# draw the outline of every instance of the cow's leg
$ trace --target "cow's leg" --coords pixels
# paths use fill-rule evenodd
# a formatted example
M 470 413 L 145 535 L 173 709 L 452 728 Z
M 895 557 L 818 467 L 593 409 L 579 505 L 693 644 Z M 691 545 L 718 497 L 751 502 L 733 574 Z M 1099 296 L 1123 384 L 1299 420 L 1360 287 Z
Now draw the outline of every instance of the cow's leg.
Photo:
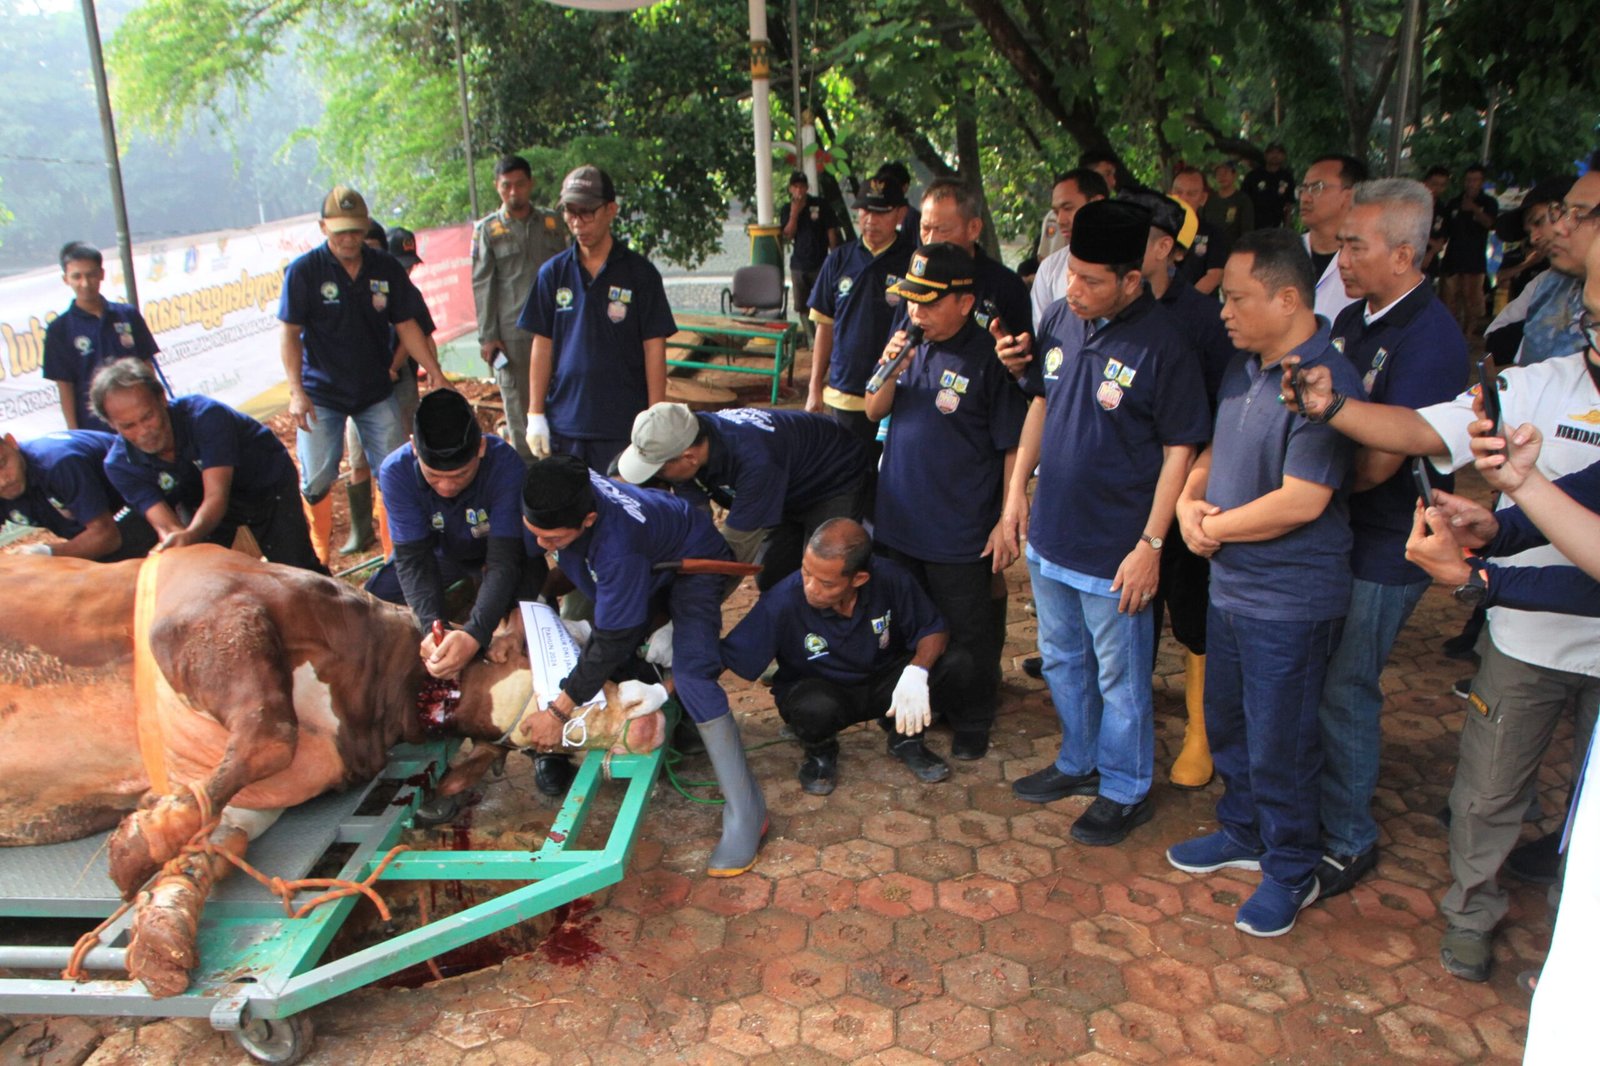
M 207 812 L 221 811 L 243 787 L 286 769 L 292 761 L 298 734 L 291 675 L 285 665 L 281 641 L 264 608 L 249 602 L 226 600 L 198 607 L 207 612 L 205 619 L 178 616 L 158 625 L 152 635 L 152 653 L 172 688 L 196 708 L 209 713 L 228 729 L 229 740 L 220 764 L 199 786 L 207 802 L 205 811 L 193 790 L 183 787 L 158 798 L 154 804 L 127 816 L 108 841 L 109 874 L 127 899 L 164 863 L 173 858 L 204 823 Z
M 196 851 L 171 867 L 138 899 L 125 961 L 130 978 L 141 981 L 153 997 L 180 995 L 188 987 L 190 970 L 197 964 L 196 935 L 203 905 L 213 885 L 232 869 L 232 864 L 220 855 Z M 248 843 L 276 821 L 283 810 L 255 811 L 229 807 L 208 840 L 214 848 L 242 857 Z

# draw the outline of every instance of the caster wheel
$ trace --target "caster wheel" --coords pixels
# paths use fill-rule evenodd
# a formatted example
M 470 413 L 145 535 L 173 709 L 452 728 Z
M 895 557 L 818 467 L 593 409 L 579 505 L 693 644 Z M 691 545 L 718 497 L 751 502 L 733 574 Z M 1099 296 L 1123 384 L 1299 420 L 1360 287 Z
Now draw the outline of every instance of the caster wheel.
M 275 1066 L 291 1066 L 302 1061 L 311 1050 L 315 1039 L 309 1015 L 300 1014 L 284 1019 L 256 1019 L 244 1028 L 233 1033 L 234 1040 L 254 1061 Z

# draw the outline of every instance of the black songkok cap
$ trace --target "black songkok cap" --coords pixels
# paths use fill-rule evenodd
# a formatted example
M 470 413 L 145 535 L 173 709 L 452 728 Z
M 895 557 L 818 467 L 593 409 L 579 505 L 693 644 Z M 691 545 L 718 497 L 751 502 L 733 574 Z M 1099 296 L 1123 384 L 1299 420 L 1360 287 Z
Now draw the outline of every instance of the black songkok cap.
M 595 510 L 595 500 L 587 465 L 575 456 L 560 454 L 535 461 L 528 470 L 522 492 L 522 513 L 528 523 L 539 529 L 577 529 L 586 517 Z
M 1142 206 L 1123 200 L 1100 200 L 1083 206 L 1074 217 L 1070 248 L 1071 259 L 1084 263 L 1112 266 L 1142 263 L 1152 224 L 1151 212 Z
M 466 465 L 478 455 L 482 432 L 470 404 L 461 393 L 447 389 L 440 389 L 428 393 L 419 403 L 414 417 L 413 430 L 413 447 L 419 461 L 431 469 L 442 471 L 456 470 Z

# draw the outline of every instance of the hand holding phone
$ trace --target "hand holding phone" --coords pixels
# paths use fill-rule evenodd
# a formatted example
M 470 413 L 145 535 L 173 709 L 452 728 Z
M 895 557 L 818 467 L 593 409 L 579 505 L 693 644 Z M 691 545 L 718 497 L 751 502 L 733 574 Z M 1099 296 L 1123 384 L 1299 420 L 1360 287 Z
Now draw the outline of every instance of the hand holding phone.
M 1486 356 L 1477 366 L 1480 396 L 1485 419 L 1492 421 L 1494 425 L 1489 435 L 1504 438 L 1505 430 L 1499 394 L 1498 373 L 1491 356 Z M 1490 454 L 1504 454 L 1504 448 L 1495 450 Z
M 1427 471 L 1428 461 L 1422 457 L 1413 457 L 1411 461 L 1411 474 L 1421 503 L 1424 510 L 1435 507 L 1432 487 Z M 1425 522 L 1423 528 L 1423 535 L 1432 535 Z

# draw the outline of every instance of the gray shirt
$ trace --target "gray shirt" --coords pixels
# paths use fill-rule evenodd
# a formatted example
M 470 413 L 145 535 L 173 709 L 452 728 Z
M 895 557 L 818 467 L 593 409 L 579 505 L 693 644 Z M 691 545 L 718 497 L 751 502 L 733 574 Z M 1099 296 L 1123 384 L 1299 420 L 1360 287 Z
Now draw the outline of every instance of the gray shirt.
M 567 246 L 567 232 L 558 214 L 536 208 L 523 220 L 511 218 L 503 207 L 475 225 L 472 242 L 472 281 L 480 344 L 495 341 L 517 346 L 519 355 L 531 344 L 531 335 L 517 328 L 516 322 L 534 286 L 540 265 Z

